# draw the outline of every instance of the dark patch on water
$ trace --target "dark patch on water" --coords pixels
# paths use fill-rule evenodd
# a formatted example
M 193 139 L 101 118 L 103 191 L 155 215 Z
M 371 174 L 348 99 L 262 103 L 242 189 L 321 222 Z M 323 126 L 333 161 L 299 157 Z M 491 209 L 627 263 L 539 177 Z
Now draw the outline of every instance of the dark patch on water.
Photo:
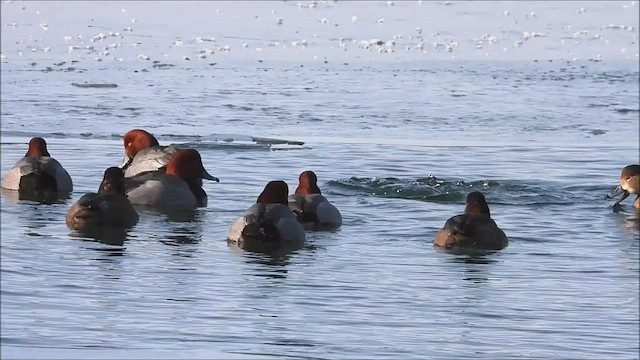
M 640 109 L 622 108 L 617 108 L 613 110 L 619 113 L 623 113 L 624 114 L 632 112 L 639 112 L 640 110 Z
M 590 134 L 591 134 L 596 136 L 605 134 L 609 131 L 605 130 L 599 129 L 594 129 L 592 130 L 588 130 Z
M 155 69 L 168 69 L 176 66 L 174 64 L 170 64 L 158 63 L 159 64 L 154 64 L 152 67 Z
M 72 86 L 80 88 L 117 88 L 118 86 L 117 84 L 113 83 L 71 83 Z
M 246 111 L 253 111 L 254 109 L 250 107 L 246 106 L 240 106 L 232 104 L 224 104 L 223 106 L 227 108 L 239 110 Z

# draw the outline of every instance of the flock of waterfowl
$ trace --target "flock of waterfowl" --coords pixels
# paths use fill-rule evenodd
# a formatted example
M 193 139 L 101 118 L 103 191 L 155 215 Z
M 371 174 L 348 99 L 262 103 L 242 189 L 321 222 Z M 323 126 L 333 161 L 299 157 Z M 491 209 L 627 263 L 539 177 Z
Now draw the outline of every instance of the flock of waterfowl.
M 187 211 L 207 205 L 207 195 L 202 188 L 202 179 L 220 181 L 205 170 L 199 151 L 160 145 L 155 137 L 145 130 L 133 129 L 124 135 L 125 163 L 120 167 L 109 167 L 105 172 L 97 193 L 87 193 L 71 206 L 67 213 L 66 222 L 69 228 L 78 230 L 101 228 L 127 229 L 133 226 L 140 220 L 134 205 L 174 211 Z M 317 183 L 317 175 L 312 171 L 303 171 L 299 177 L 299 185 L 291 196 L 286 182 L 279 180 L 270 181 L 259 195 L 255 203 L 233 222 L 227 234 L 228 240 L 243 247 L 283 245 L 298 246 L 303 244 L 306 238 L 305 231 L 319 231 L 338 228 L 343 224 L 340 211 L 322 195 Z M 2 179 L 2 188 L 35 198 L 70 193 L 73 189 L 72 179 L 63 166 L 50 155 L 45 140 L 39 137 L 30 139 L 28 151 Z M 441 248 L 473 248 L 491 250 L 504 249 L 508 244 L 508 238 L 492 219 L 485 197 L 481 192 L 475 191 L 467 195 L 464 213 L 451 217 L 437 233 L 433 241 L 435 246 Z M 617 205 L 631 194 L 639 194 L 632 205 L 640 211 L 640 165 L 628 165 L 622 171 L 619 185 L 607 198 L 622 196 L 613 205 Z

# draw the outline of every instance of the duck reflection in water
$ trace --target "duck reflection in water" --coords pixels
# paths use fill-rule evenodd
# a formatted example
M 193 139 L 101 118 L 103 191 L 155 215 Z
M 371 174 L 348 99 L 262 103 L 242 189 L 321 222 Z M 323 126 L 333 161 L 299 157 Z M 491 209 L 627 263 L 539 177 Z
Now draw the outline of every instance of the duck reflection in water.
M 202 238 L 202 209 L 179 209 L 175 210 L 169 209 L 162 209 L 140 205 L 133 205 L 142 216 L 148 217 L 146 221 L 150 220 L 158 224 L 152 224 L 152 228 L 162 228 L 166 238 L 159 240 L 162 243 L 171 246 L 178 246 L 182 244 L 198 244 Z
M 55 193 L 47 192 L 41 193 L 25 192 L 27 193 L 4 189 L 3 187 L 2 192 L 3 198 L 13 204 L 26 203 L 32 202 L 43 205 L 47 205 L 62 204 L 67 203 L 71 197 L 71 193 Z
M 620 225 L 624 232 L 628 232 L 629 230 L 640 231 L 640 209 L 636 208 L 631 208 L 621 205 L 619 202 L 612 205 L 613 214 L 618 220 L 618 225 Z
M 293 257 L 299 258 L 309 255 L 313 257 L 314 252 L 320 248 L 312 243 L 308 242 L 301 248 L 297 246 L 252 246 L 240 245 L 232 241 L 228 241 L 228 245 L 236 255 L 240 256 L 247 264 L 251 264 L 254 270 L 253 275 L 260 277 L 264 277 L 276 279 L 282 279 L 286 278 L 288 272 L 287 267 L 291 262 Z
M 264 248 L 244 248 L 233 242 L 228 242 L 229 247 L 247 263 L 252 265 L 254 275 L 260 277 L 264 277 L 276 279 L 286 279 L 288 272 L 287 267 L 290 262 L 290 256 L 297 250 L 278 247 Z M 265 272 L 264 268 L 267 268 Z
M 618 208 L 614 207 L 612 215 L 616 220 L 617 225 L 619 226 L 622 232 L 628 235 L 632 235 L 635 233 L 636 240 L 640 240 L 640 236 L 638 236 L 638 232 L 640 232 L 640 213 L 637 209 L 633 209 L 629 212 L 625 211 L 618 205 L 617 207 Z
M 202 238 L 202 234 L 201 223 L 197 222 L 193 222 L 189 224 L 182 224 L 171 229 L 167 235 L 167 238 L 159 241 L 165 245 L 174 246 L 179 246 L 187 244 L 198 244 Z
M 118 246 L 122 247 L 124 244 L 128 237 L 129 230 L 121 228 L 109 228 L 89 227 L 85 228 L 72 230 L 69 235 L 73 238 L 84 241 L 93 241 L 102 243 L 107 245 Z
M 46 201 L 41 198 L 32 200 L 23 200 L 18 198 L 22 196 L 15 191 L 2 189 L 3 199 L 19 205 L 7 211 L 14 212 L 19 221 L 24 224 L 25 234 L 29 236 L 46 236 L 47 230 L 51 224 L 58 224 L 66 209 L 67 208 L 63 205 L 67 203 L 67 199 L 52 199 L 52 202 Z
M 143 205 L 139 205 L 133 204 L 134 208 L 141 214 L 149 215 L 149 216 L 158 218 L 162 218 L 169 223 L 173 222 L 182 223 L 188 223 L 195 222 L 199 221 L 199 213 L 197 209 L 182 209 L 160 208 L 149 206 Z
M 461 280 L 469 282 L 467 286 L 476 286 L 490 282 L 490 277 L 488 273 L 494 264 L 498 262 L 497 258 L 503 254 L 497 250 L 491 250 L 469 247 L 454 247 L 449 249 L 437 251 L 442 254 L 447 256 L 442 259 L 455 271 L 460 272 Z

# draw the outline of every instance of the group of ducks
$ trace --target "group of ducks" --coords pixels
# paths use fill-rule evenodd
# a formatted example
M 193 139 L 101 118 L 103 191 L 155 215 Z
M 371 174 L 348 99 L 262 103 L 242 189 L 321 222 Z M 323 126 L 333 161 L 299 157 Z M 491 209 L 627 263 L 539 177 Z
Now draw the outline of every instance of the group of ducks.
M 202 187 L 202 180 L 220 181 L 205 170 L 199 151 L 192 149 L 183 149 L 172 146 L 160 146 L 156 138 L 146 130 L 134 129 L 124 135 L 125 161 L 121 167 L 109 167 L 105 172 L 97 193 L 87 193 L 71 206 L 67 213 L 66 222 L 69 228 L 78 230 L 94 228 L 130 228 L 138 222 L 139 217 L 134 205 L 177 211 L 190 210 L 207 205 L 207 196 Z M 256 245 L 302 245 L 306 238 L 305 231 L 334 229 L 343 225 L 340 211 L 322 195 L 317 183 L 317 175 L 311 171 L 303 171 L 299 177 L 299 184 L 294 194 L 290 195 L 288 185 L 282 180 L 270 181 L 254 203 L 231 226 L 227 235 L 229 240 L 243 247 L 252 247 Z M 69 194 L 73 189 L 71 177 L 61 164 L 49 155 L 45 139 L 38 137 L 30 139 L 28 151 L 2 179 L 2 188 L 37 197 L 55 194 Z M 475 191 L 467 195 L 464 213 L 450 218 L 434 237 L 434 245 L 441 248 L 476 248 L 490 250 L 504 249 L 508 244 L 507 237 L 491 218 L 489 207 L 482 193 Z M 640 194 L 640 165 L 629 165 L 622 170 L 620 184 L 608 198 L 624 194 L 614 205 L 618 204 L 632 194 Z M 634 200 L 634 207 L 640 210 L 640 195 Z
M 130 228 L 138 222 L 139 216 L 133 205 L 172 211 L 187 211 L 207 205 L 207 195 L 202 188 L 202 180 L 220 181 L 205 169 L 199 152 L 194 149 L 183 149 L 172 146 L 160 146 L 156 138 L 146 130 L 134 129 L 123 136 L 125 160 L 121 167 L 110 167 L 104 171 L 103 179 L 96 193 L 87 193 L 71 206 L 67 213 L 66 222 L 69 228 L 76 230 L 103 228 Z M 283 181 L 270 181 L 254 203 L 232 225 L 228 232 L 229 240 L 243 246 L 251 246 L 256 244 L 289 245 L 295 246 L 302 245 L 306 239 L 305 230 L 322 230 L 339 228 L 342 224 L 342 216 L 338 209 L 323 196 L 317 184 L 317 175 L 311 171 L 305 171 L 299 175 L 299 185 L 294 194 L 290 195 L 288 185 Z M 28 152 L 6 174 L 2 180 L 2 187 L 36 199 L 69 194 L 73 189 L 73 183 L 69 174 L 61 164 L 50 155 L 45 139 L 38 137 L 30 139 Z

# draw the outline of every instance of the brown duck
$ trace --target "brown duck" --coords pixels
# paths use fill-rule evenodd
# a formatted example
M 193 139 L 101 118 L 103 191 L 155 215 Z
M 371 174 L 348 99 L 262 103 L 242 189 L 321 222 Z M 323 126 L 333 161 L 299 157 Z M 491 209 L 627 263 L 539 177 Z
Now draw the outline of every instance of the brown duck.
M 508 239 L 504 233 L 490 217 L 490 211 L 483 194 L 476 191 L 471 193 L 467 196 L 464 214 L 459 215 L 449 218 L 442 229 L 439 230 L 434 239 L 434 246 L 442 248 L 447 248 L 464 247 L 491 250 L 499 250 L 505 248 L 508 244 Z

